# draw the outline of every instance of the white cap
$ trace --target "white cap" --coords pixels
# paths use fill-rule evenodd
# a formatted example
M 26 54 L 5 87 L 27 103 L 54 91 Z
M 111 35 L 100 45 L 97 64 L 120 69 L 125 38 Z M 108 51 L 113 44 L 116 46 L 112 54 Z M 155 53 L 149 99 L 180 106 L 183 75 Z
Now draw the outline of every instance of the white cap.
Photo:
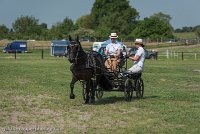
M 117 34 L 115 33 L 110 33 L 112 34 L 108 37 L 113 38 L 118 38 Z
M 141 39 L 137 39 L 136 38 L 135 43 L 143 44 L 143 40 Z

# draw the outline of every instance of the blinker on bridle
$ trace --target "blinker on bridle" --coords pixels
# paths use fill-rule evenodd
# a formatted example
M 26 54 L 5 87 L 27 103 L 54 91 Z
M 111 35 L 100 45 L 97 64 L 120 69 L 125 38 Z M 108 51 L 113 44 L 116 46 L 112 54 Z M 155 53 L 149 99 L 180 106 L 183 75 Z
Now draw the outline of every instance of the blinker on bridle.
M 68 57 L 73 61 L 74 59 L 76 64 L 77 64 L 77 62 L 78 58 L 79 60 L 78 55 L 79 50 L 80 51 L 79 43 L 78 45 L 76 41 L 71 41 L 70 46 L 69 44 L 69 48 L 72 47 L 72 48 L 76 46 L 78 46 L 78 51 L 77 49 L 76 56 L 73 58 Z

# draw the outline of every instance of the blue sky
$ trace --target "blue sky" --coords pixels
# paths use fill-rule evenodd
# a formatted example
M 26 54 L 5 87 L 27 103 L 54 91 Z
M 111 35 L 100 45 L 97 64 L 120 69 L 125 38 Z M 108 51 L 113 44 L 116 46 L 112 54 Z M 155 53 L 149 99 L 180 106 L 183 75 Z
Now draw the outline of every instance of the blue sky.
M 68 17 L 76 22 L 76 19 L 83 15 L 89 14 L 95 0 L 0 0 L 0 25 L 4 23 L 7 27 L 11 28 L 12 24 L 18 17 L 27 15 L 31 15 L 38 19 L 39 19 L 40 23 L 44 22 L 48 24 L 48 27 L 50 27 L 54 24 L 63 21 L 64 17 Z M 185 26 L 193 26 L 200 25 L 200 19 L 199 10 L 200 0 L 129 0 L 132 7 L 136 8 L 140 15 L 140 19 L 151 16 L 155 13 L 162 12 L 168 14 L 172 17 L 171 23 L 174 28 L 181 28 Z

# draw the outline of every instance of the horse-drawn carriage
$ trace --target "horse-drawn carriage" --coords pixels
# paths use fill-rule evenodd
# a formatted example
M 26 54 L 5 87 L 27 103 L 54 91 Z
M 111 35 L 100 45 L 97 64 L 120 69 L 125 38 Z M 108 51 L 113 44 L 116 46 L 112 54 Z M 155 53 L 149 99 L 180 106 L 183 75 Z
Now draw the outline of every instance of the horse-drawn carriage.
M 108 69 L 104 67 L 105 58 L 100 54 L 96 52 L 92 51 L 91 51 L 87 53 L 83 50 L 81 45 L 77 38 L 76 40 L 72 40 L 71 37 L 69 39 L 71 43 L 70 44 L 67 49 L 68 49 L 68 58 L 71 63 L 72 63 L 71 69 L 73 76 L 70 85 L 71 90 L 70 97 L 72 99 L 76 98 L 73 92 L 74 85 L 78 80 L 81 82 L 82 86 L 82 92 L 83 98 L 85 101 L 85 103 L 91 103 L 95 101 L 95 95 L 97 99 L 101 99 L 105 91 L 106 92 L 113 91 L 117 91 L 124 92 L 125 98 L 127 101 L 131 101 L 133 94 L 134 90 L 136 93 L 136 97 L 138 98 L 142 98 L 144 93 L 144 85 L 143 81 L 141 77 L 142 73 L 134 74 L 130 73 L 126 71 L 127 67 L 127 60 L 124 55 L 120 61 L 122 62 L 118 65 L 118 67 L 117 72 L 113 72 Z

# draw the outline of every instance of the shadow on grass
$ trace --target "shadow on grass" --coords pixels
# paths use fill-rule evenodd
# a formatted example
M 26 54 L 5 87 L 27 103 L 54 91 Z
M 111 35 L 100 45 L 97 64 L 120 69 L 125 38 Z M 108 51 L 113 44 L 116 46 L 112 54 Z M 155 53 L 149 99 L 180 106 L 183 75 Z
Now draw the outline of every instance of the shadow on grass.
M 113 103 L 126 101 L 124 97 L 121 97 L 113 96 L 111 97 L 103 97 L 102 99 L 96 100 L 96 103 L 95 101 L 94 105 L 98 105 L 111 104 Z
M 158 98 L 160 96 L 146 96 L 140 99 L 139 99 L 134 96 L 133 97 L 131 101 L 126 101 L 125 97 L 121 97 L 114 96 L 110 97 L 104 97 L 106 98 L 103 97 L 102 99 L 96 100 L 97 101 L 93 104 L 96 105 L 102 105 L 109 104 L 113 104 L 117 102 L 128 102 L 126 103 L 132 102 L 137 100 L 150 99 L 154 98 Z
M 141 99 L 150 99 L 155 98 L 159 98 L 159 96 L 145 96 Z

